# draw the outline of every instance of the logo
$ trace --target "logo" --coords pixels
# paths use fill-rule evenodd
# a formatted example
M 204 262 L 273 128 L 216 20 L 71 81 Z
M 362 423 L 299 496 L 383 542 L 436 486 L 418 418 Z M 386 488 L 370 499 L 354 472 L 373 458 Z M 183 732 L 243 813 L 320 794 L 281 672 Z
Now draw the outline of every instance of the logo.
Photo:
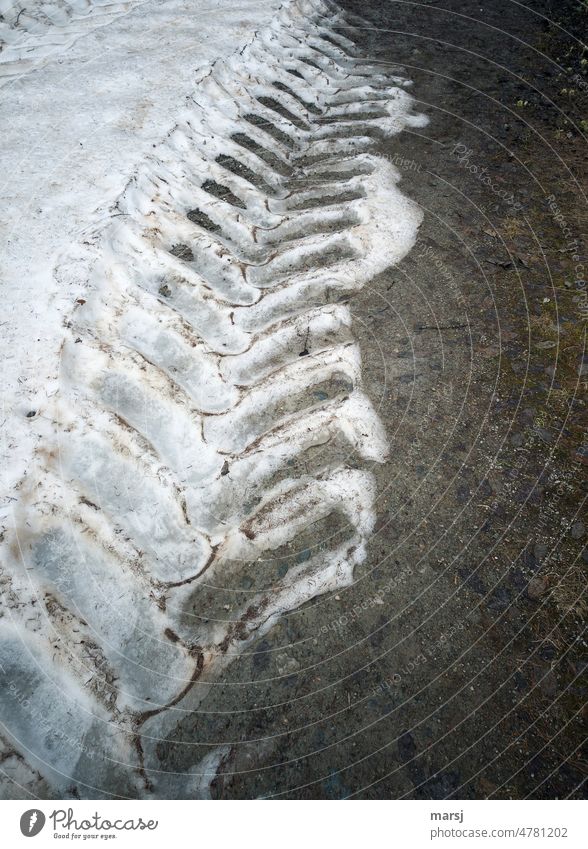
M 36 809 L 31 809 L 22 814 L 20 821 L 20 828 L 23 835 L 29 837 L 37 836 L 43 828 L 46 820 L 44 813 L 40 810 Z

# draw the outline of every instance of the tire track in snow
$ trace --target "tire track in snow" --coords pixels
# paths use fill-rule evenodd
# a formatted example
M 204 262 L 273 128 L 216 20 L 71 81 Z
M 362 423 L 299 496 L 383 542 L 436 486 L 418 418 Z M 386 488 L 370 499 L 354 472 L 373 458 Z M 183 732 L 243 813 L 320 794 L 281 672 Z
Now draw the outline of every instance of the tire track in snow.
M 76 306 L 66 321 L 58 390 L 43 415 L 54 431 L 21 484 L 13 533 L 6 533 L 1 663 L 6 686 L 1 705 L 14 746 L 61 794 L 73 786 L 124 795 L 204 794 L 201 777 L 161 774 L 161 744 L 186 712 L 197 708 L 220 672 L 285 614 L 321 594 L 349 585 L 374 527 L 375 487 L 369 464 L 385 460 L 388 449 L 384 428 L 362 388 L 360 353 L 352 332 L 348 298 L 384 268 L 399 261 L 413 245 L 422 214 L 397 188 L 398 173 L 390 163 L 369 153 L 375 139 L 424 122 L 415 115 L 401 75 L 381 72 L 356 55 L 350 22 L 330 0 L 294 0 L 238 55 L 218 63 L 201 80 L 174 129 L 130 181 L 105 228 L 87 235 L 55 272 L 72 291 Z M 309 552 L 277 579 L 273 561 L 285 553 Z M 203 760 L 205 773 L 222 763 L 227 753 L 222 749 Z M 57 757 L 54 741 L 64 727 L 68 732 Z M 48 715 L 50 728 L 34 719 Z

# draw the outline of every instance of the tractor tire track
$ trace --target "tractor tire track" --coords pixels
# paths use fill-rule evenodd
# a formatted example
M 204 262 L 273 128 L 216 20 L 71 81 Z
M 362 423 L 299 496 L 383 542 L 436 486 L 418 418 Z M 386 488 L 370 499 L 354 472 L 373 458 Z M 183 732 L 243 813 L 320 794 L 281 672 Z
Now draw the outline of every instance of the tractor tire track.
M 360 354 L 345 301 L 382 270 L 402 259 L 414 243 L 422 213 L 398 189 L 396 168 L 369 152 L 374 139 L 424 122 L 414 113 L 400 72 L 383 74 L 361 58 L 350 37 L 353 23 L 329 0 L 294 0 L 240 54 L 218 63 L 202 78 L 171 133 L 130 180 L 107 225 L 85 236 L 75 255 L 55 270 L 78 295 L 66 321 L 57 393 L 43 414 L 52 423 L 53 439 L 37 455 L 20 487 L 14 530 L 4 539 L 2 671 L 8 682 L 2 705 L 11 744 L 58 792 L 107 793 L 124 796 L 200 793 L 194 777 L 161 774 L 160 745 L 183 714 L 198 707 L 214 677 L 285 614 L 317 596 L 350 585 L 374 527 L 376 490 L 370 466 L 387 458 L 386 431 L 362 387 Z M 280 547 L 307 548 L 306 538 L 335 516 L 339 530 L 277 582 L 263 565 Z M 240 590 L 239 576 L 253 562 L 258 576 L 251 590 Z M 10 684 L 27 691 L 28 711 L 22 710 Z M 57 759 L 54 748 L 58 728 L 70 729 Z M 34 717 L 49 716 L 49 730 Z

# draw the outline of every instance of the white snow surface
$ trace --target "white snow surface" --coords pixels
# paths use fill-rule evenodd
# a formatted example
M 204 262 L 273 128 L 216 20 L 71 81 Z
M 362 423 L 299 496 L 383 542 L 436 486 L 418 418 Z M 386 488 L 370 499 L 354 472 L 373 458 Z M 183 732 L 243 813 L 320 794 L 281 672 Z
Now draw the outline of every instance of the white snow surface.
M 353 43 L 330 27 L 344 21 L 330 0 L 290 0 L 277 14 L 271 4 L 251 8 L 247 26 L 235 11 L 216 3 L 208 48 L 201 51 L 195 35 L 206 33 L 204 7 L 144 2 L 104 28 L 90 30 L 69 49 L 0 89 L 8 101 L 23 97 L 20 135 L 14 119 L 4 162 L 13 182 L 3 190 L 16 217 L 8 229 L 4 328 L 7 332 L 3 460 L 8 472 L 7 499 L 0 503 L 3 568 L 0 588 L 12 626 L 0 626 L 0 669 L 9 676 L 0 711 L 19 756 L 62 793 L 73 779 L 85 792 L 148 793 L 171 795 L 181 792 L 206 797 L 209 780 L 230 755 L 223 746 L 185 776 L 161 775 L 158 746 L 185 712 L 197 709 L 213 679 L 284 614 L 319 595 L 349 586 L 374 527 L 377 490 L 369 464 L 383 461 L 389 451 L 385 430 L 362 387 L 360 350 L 351 333 L 351 312 L 334 296 L 353 293 L 412 249 L 423 213 L 398 189 L 399 174 L 391 163 L 370 153 L 375 138 L 425 123 L 404 89 L 409 82 L 355 58 Z M 265 578 L 263 558 L 335 513 L 344 519 L 347 533 L 289 568 L 286 576 Z M 52 754 L 80 691 L 80 711 L 60 758 Z M 236 589 L 243 564 L 260 573 L 254 590 L 244 598 Z M 340 438 L 365 461 L 366 469 L 348 466 Z M 325 446 L 324 456 L 297 470 L 294 460 Z M 59 79 L 67 102 L 66 120 L 56 120 Z M 72 58 L 92 41 L 94 68 Z M 213 590 L 232 592 L 230 605 L 216 611 Z M 52 728 L 36 728 L 36 712 L 52 715 Z M 146 10 L 168 22 L 151 30 Z M 118 66 L 103 56 L 115 44 Z M 51 714 L 56 690 L 66 696 Z M 192 36 L 178 35 L 183 21 Z M 54 38 L 51 27 L 37 37 Z M 253 39 L 254 20 L 263 25 Z M 75 14 L 64 25 L 77 27 Z
M 0 289 L 4 306 L 0 326 L 2 366 L 2 388 L 0 408 L 0 484 L 6 493 L 21 476 L 42 429 L 25 413 L 43 406 L 54 387 L 63 316 L 71 310 L 71 299 L 53 274 L 60 253 L 67 251 L 85 229 L 92 231 L 121 192 L 138 164 L 175 124 L 178 108 L 213 61 L 239 51 L 274 14 L 279 0 L 153 0 L 106 4 L 96 0 L 11 2 L 0 0 L 0 46 L 0 124 L 3 130 L 0 151 Z M 0 522 L 10 511 L 10 503 L 0 499 Z

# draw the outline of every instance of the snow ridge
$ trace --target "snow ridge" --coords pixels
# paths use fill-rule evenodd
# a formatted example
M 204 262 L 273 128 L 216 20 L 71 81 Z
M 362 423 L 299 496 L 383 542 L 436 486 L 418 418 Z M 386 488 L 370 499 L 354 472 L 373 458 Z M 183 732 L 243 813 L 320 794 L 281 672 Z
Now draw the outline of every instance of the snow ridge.
M 204 697 L 211 681 L 282 616 L 319 595 L 349 585 L 374 527 L 375 483 L 369 464 L 385 460 L 388 449 L 384 428 L 362 387 L 360 351 L 352 336 L 348 297 L 413 247 L 421 211 L 397 189 L 397 169 L 368 151 L 377 137 L 420 124 L 400 73 L 382 72 L 357 56 L 351 23 L 331 0 L 292 0 L 241 54 L 217 63 L 201 80 L 174 129 L 132 178 L 103 229 L 87 234 L 55 271 L 74 291 L 74 308 L 66 323 L 57 393 L 44 413 L 54 432 L 20 486 L 14 529 L 4 540 L 0 661 L 1 707 L 8 743 L 59 794 L 206 795 L 201 777 L 227 760 L 224 748 L 205 757 L 201 771 L 180 777 L 161 773 L 160 743 Z

